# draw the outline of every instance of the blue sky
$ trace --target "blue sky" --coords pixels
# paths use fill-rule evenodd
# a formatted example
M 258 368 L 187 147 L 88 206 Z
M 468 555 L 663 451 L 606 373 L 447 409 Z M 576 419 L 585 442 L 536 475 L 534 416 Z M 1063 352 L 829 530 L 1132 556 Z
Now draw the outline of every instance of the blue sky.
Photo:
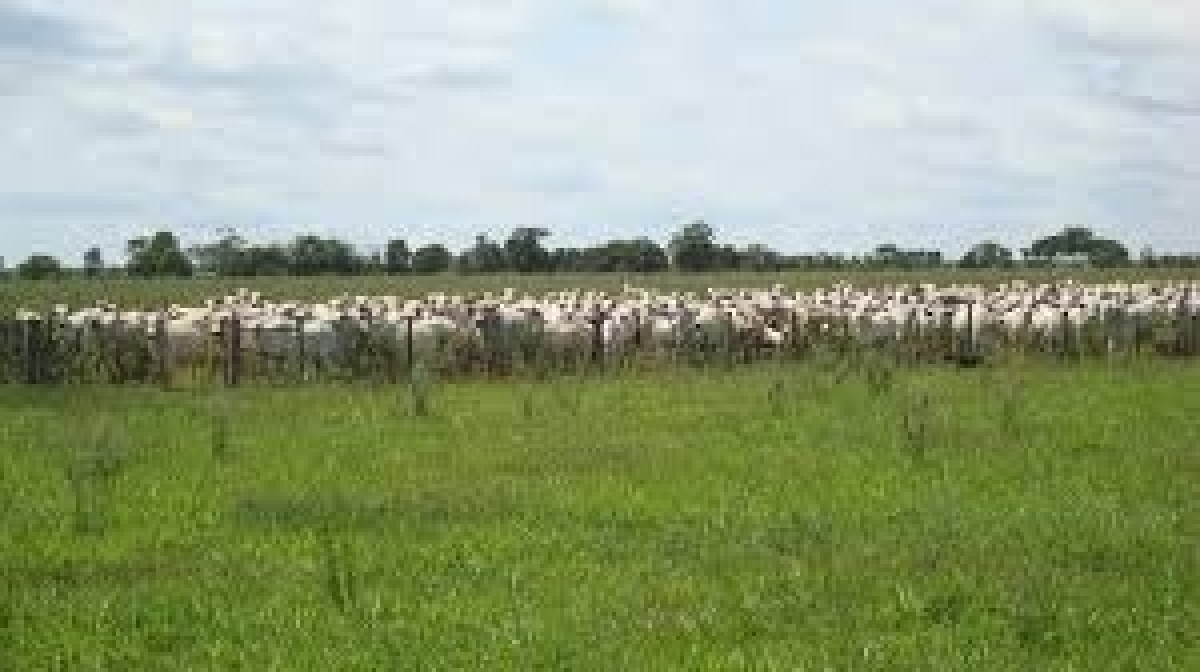
M 882 242 L 938 247 L 954 254 L 985 237 L 1016 246 L 1069 225 L 1085 225 L 1138 247 L 1200 253 L 1200 0 L 738 0 L 340 0 L 333 2 L 214 0 L 0 0 L 0 252 L 10 265 L 36 251 L 76 260 L 94 243 L 116 262 L 127 238 L 168 227 L 190 243 L 214 238 L 223 226 L 256 240 L 284 240 L 302 231 L 336 235 L 368 247 L 394 237 L 462 246 L 482 231 L 500 237 L 516 226 L 543 226 L 555 232 L 548 244 L 569 245 L 643 234 L 661 240 L 692 218 L 704 217 L 725 241 L 765 242 L 788 252 L 864 251 Z

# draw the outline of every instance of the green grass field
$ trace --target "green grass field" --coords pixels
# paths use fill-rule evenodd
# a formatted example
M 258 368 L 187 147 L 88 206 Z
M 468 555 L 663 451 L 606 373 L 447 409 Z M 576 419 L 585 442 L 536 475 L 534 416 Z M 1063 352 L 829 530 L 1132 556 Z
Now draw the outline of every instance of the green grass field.
M 899 371 L 889 384 L 819 363 L 633 378 L 461 384 L 434 389 L 429 415 L 415 415 L 404 387 L 247 388 L 223 393 L 100 388 L 0 389 L 0 669 L 298 669 L 648 669 L 825 669 L 1200 670 L 1200 367 L 1159 362 L 1120 367 Z
M 163 279 L 106 278 L 93 280 L 81 277 L 46 281 L 0 281 L 0 315 L 11 316 L 17 309 L 44 310 L 59 302 L 79 306 L 103 299 L 129 308 L 159 309 L 171 304 L 196 305 L 206 299 L 221 297 L 241 287 L 252 288 L 278 300 L 325 300 L 340 294 L 418 296 L 433 292 L 498 292 L 509 286 L 521 292 L 541 293 L 569 288 L 618 292 L 624 283 L 667 291 L 702 291 L 710 287 L 767 287 L 776 283 L 808 290 L 847 281 L 861 287 L 879 287 L 889 284 L 933 284 L 976 283 L 994 285 L 1020 278 L 1034 283 L 1071 279 L 1085 284 L 1120 279 L 1130 281 L 1200 280 L 1200 270 L 1156 269 L 1049 269 L 979 270 L 938 269 L 914 271 L 805 271 L 770 273 L 737 272 L 702 274 L 669 273 L 649 275 L 621 274 L 488 275 L 474 276 L 446 275 L 423 276 L 291 277 Z

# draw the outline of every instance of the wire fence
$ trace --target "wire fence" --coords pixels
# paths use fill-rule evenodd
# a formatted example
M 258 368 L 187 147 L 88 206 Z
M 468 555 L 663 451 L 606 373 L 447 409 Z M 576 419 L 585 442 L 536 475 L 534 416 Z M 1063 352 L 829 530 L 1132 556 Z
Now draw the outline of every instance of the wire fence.
M 651 328 L 650 320 L 635 315 L 620 341 L 607 337 L 612 316 L 597 313 L 585 329 L 563 337 L 536 321 L 508 323 L 492 315 L 476 320 L 472 328 L 417 335 L 412 317 L 398 323 L 345 318 L 314 331 L 299 317 L 286 328 L 253 326 L 229 316 L 208 333 L 173 334 L 163 317 L 151 325 L 109 321 L 78 325 L 47 319 L 0 320 L 0 384 L 129 384 L 173 386 L 203 385 L 292 384 L 334 381 L 404 382 L 418 363 L 444 378 L 531 376 L 589 373 L 674 366 L 728 366 L 759 361 L 803 358 L 822 353 L 845 357 L 882 355 L 900 365 L 949 364 L 971 366 L 1018 357 L 1073 361 L 1100 358 L 1115 360 L 1141 356 L 1190 357 L 1200 356 L 1200 315 L 1182 302 L 1176 311 L 1147 314 L 1114 310 L 1079 321 L 1064 311 L 1056 324 L 1034 326 L 1032 313 L 1017 327 L 979 318 L 974 305 L 967 305 L 965 325 L 953 312 L 914 307 L 904 322 L 882 330 L 865 317 L 776 315 L 771 320 L 784 339 L 768 340 L 760 330 L 737 329 L 732 321 L 700 322 L 695 314 L 683 314 L 667 337 Z

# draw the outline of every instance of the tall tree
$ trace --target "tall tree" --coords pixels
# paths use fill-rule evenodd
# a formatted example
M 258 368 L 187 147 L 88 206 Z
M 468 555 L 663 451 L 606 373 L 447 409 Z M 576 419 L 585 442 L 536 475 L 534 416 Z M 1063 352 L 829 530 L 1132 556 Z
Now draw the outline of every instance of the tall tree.
M 388 242 L 385 251 L 384 267 L 386 272 L 390 274 L 401 274 L 411 272 L 412 256 L 406 241 L 402 239 L 395 239 Z
M 504 252 L 509 267 L 519 273 L 528 273 L 545 272 L 550 270 L 551 257 L 549 252 L 542 246 L 541 240 L 551 234 L 548 230 L 541 228 L 516 228 L 504 243 Z
M 147 277 L 168 275 L 175 276 L 191 276 L 193 269 L 192 263 L 181 248 L 178 240 L 172 232 L 161 231 L 148 238 L 143 237 L 130 240 L 127 246 L 129 261 L 127 268 L 131 275 Z
M 461 254 L 459 260 L 459 270 L 465 273 L 497 273 L 505 270 L 506 264 L 504 248 L 483 234 L 476 235 L 475 244 Z
M 98 247 L 92 247 L 85 252 L 84 259 L 84 268 L 85 274 L 89 277 L 94 277 L 99 275 L 103 272 L 104 266 L 101 249 Z
M 687 226 L 673 237 L 669 246 L 672 262 L 677 269 L 685 271 L 703 271 L 713 269 L 716 259 L 716 245 L 714 241 L 714 233 L 710 226 L 702 220 L 697 220 Z

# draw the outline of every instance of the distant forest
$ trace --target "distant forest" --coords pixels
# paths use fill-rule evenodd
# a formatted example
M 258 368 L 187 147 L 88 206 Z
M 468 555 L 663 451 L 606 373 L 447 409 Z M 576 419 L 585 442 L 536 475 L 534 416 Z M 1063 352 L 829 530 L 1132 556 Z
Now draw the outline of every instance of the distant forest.
M 870 254 L 849 256 L 838 254 L 785 255 L 759 243 L 741 247 L 720 243 L 709 225 L 699 219 L 676 232 L 665 247 L 647 238 L 613 240 L 589 247 L 547 247 L 542 243 L 551 233 L 543 228 L 517 228 L 502 242 L 480 234 L 471 246 L 457 253 L 438 243 L 412 248 L 405 239 L 392 239 L 378 253 L 362 254 L 351 242 L 302 234 L 288 243 L 255 244 L 232 232 L 216 241 L 185 248 L 174 233 L 166 231 L 128 241 L 124 264 L 106 265 L 99 247 L 88 250 L 80 265 L 70 265 L 49 255 L 35 255 L 21 262 L 13 272 L 6 269 L 0 256 L 0 274 L 7 278 L 46 279 L 80 274 L 92 277 L 122 275 L 138 277 L 207 275 L 228 277 L 404 274 L 591 273 L 630 273 L 731 271 L 838 270 L 961 268 L 1028 268 L 1065 265 L 1103 268 L 1138 267 L 1200 268 L 1200 255 L 1157 256 L 1147 248 L 1135 259 L 1122 243 L 1097 236 L 1088 228 L 1066 228 L 1060 233 L 1036 240 L 1018 253 L 994 241 L 978 242 L 960 259 L 949 259 L 938 250 L 904 249 L 894 244 L 881 244 Z

